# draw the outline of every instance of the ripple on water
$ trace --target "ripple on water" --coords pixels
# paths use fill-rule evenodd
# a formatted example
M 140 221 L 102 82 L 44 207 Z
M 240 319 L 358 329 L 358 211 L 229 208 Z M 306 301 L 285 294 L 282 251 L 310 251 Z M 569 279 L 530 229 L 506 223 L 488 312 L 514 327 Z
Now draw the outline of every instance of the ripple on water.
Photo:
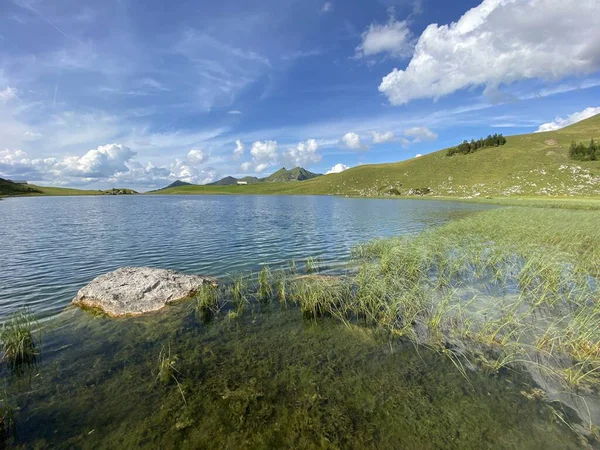
M 376 237 L 417 232 L 429 226 L 442 223 L 458 215 L 489 208 L 491 206 L 460 203 L 412 200 L 352 199 L 334 197 L 288 196 L 146 196 L 108 197 L 51 197 L 11 198 L 0 202 L 0 253 L 4 262 L 0 277 L 0 320 L 24 305 L 29 306 L 37 316 L 49 317 L 64 309 L 80 288 L 96 276 L 123 266 L 152 266 L 217 276 L 259 269 L 261 264 L 278 265 L 286 264 L 293 259 L 300 263 L 310 256 L 318 258 L 322 267 L 334 268 L 347 259 L 353 246 Z

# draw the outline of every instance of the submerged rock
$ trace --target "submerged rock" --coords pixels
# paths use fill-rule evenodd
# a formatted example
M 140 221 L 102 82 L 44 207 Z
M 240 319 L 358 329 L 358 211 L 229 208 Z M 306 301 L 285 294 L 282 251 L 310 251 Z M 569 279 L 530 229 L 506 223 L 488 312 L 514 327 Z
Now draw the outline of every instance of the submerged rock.
M 204 283 L 216 284 L 216 279 L 199 275 L 188 275 L 169 270 L 144 267 L 124 267 L 96 278 L 86 286 L 79 290 L 72 303 L 81 307 L 99 309 L 110 316 L 138 315 L 158 310 L 170 303 L 194 295 Z

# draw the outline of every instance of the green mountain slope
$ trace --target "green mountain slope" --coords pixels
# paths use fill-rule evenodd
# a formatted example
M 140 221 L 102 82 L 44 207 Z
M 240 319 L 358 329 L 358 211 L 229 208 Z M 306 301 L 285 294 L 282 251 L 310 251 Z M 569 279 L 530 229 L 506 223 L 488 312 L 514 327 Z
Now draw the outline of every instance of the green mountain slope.
M 239 179 L 231 176 L 228 176 L 213 183 L 209 183 L 208 186 L 225 186 L 236 185 L 240 181 L 245 182 L 248 184 L 252 184 L 257 183 L 263 181 L 255 177 L 247 176 Z
M 0 196 L 20 196 L 33 195 L 56 196 L 100 195 L 126 195 L 137 194 L 137 192 L 131 189 L 115 189 L 115 188 L 107 190 L 87 190 L 67 188 L 51 187 L 39 186 L 31 184 L 24 185 L 16 184 L 4 179 L 0 178 Z
M 172 183 L 166 187 L 164 189 L 176 187 L 183 186 L 188 186 L 192 184 L 180 180 L 176 180 L 176 181 Z
M 0 179 L 0 196 L 22 195 L 33 194 L 40 194 L 41 192 L 32 186 L 13 183 L 11 181 L 1 178 Z
M 262 180 L 269 182 L 275 182 L 298 181 L 302 181 L 314 178 L 321 176 L 321 174 L 317 174 L 300 167 L 296 167 L 290 170 L 288 170 L 284 167 Z
M 358 166 L 338 174 L 325 175 L 298 183 L 262 183 L 251 186 L 210 187 L 198 186 L 171 189 L 164 193 L 180 194 L 237 193 L 260 194 L 330 194 L 360 196 L 395 195 L 409 195 L 411 191 L 429 188 L 434 196 L 474 197 L 489 196 L 600 196 L 600 161 L 585 162 L 570 160 L 568 153 L 571 140 L 588 142 L 592 138 L 600 141 L 600 114 L 593 117 L 557 131 L 509 136 L 506 144 L 500 147 L 485 148 L 471 154 L 448 157 L 445 149 L 420 157 L 396 163 Z M 468 140 L 474 136 L 464 136 Z

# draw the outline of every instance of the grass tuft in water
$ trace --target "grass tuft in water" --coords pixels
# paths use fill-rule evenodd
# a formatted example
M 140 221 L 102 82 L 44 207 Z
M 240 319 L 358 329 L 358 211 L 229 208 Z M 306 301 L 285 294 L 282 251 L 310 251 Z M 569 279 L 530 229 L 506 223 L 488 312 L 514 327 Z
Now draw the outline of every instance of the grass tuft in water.
M 0 401 L 0 448 L 10 448 L 11 444 L 17 439 L 16 423 L 14 413 L 14 407 L 10 405 L 6 394 L 5 392 Z
M 163 346 L 159 354 L 158 361 L 158 372 L 156 380 L 165 385 L 167 385 L 172 381 L 175 381 L 184 403 L 186 403 L 186 399 L 182 388 L 178 380 L 176 375 L 180 373 L 176 367 L 178 360 L 177 355 L 172 355 L 170 344 L 167 347 Z
M 218 311 L 219 303 L 219 287 L 209 284 L 203 284 L 196 295 L 196 311 L 203 323 L 208 323 Z
M 305 268 L 307 274 L 312 274 L 318 272 L 319 270 L 318 260 L 312 257 L 308 257 L 306 261 Z
M 248 295 L 248 280 L 242 275 L 237 276 L 239 277 L 233 279 L 229 290 L 236 315 L 242 313 L 246 306 L 249 302 L 247 295 Z
M 260 272 L 258 276 L 258 286 L 257 297 L 260 302 L 266 304 L 270 303 L 273 295 L 273 290 L 271 284 L 271 279 L 272 277 L 271 272 L 265 264 Z
M 4 323 L 0 332 L 0 339 L 2 342 L 2 349 L 3 353 L 2 360 L 13 370 L 35 365 L 39 356 L 40 339 L 34 339 L 33 329 L 38 325 L 35 319 L 26 309 L 17 313 L 5 323 Z

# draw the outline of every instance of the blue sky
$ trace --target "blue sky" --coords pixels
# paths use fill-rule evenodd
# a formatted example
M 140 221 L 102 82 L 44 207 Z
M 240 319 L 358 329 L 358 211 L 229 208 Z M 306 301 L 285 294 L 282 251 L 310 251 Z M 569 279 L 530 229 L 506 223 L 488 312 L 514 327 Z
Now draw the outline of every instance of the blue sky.
M 180 179 L 196 183 L 210 182 L 227 175 L 266 175 L 281 167 L 299 165 L 320 173 L 360 164 L 399 161 L 498 131 L 507 135 L 560 127 L 600 111 L 600 3 L 595 0 L 393 0 L 381 1 L 263 0 L 180 1 L 138 0 L 5 0 L 0 3 L 0 176 L 26 179 L 41 184 L 99 188 L 123 186 L 146 190 Z

